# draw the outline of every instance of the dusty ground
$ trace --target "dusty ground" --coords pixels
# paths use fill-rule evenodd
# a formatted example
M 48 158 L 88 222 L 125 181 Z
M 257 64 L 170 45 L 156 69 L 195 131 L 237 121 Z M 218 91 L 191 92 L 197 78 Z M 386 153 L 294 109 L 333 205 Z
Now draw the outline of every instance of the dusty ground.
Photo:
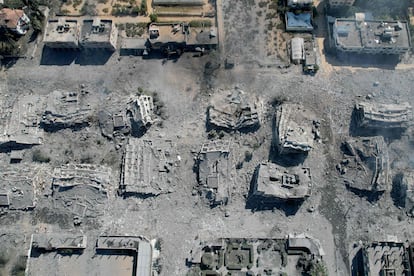
M 8 85 L 8 91 L 2 86 L 1 97 L 11 98 L 30 93 L 46 94 L 55 89 L 77 89 L 82 84 L 99 98 L 112 99 L 120 95 L 126 96 L 137 91 L 138 87 L 157 92 L 165 104 L 167 117 L 162 126 L 153 126 L 144 137 L 166 137 L 176 142 L 182 158 L 182 183 L 176 183 L 175 192 L 153 198 L 144 199 L 111 197 L 102 217 L 88 220 L 75 229 L 70 215 L 59 209 L 54 209 L 50 199 L 41 197 L 35 210 L 30 212 L 11 212 L 0 216 L 0 235 L 2 248 L 8 248 L 11 257 L 1 275 L 7 275 L 17 261 L 16 256 L 24 254 L 28 246 L 30 234 L 34 232 L 51 231 L 83 232 L 91 235 L 108 234 L 140 235 L 162 238 L 163 275 L 185 275 L 185 260 L 191 248 L 200 241 L 223 237 L 281 237 L 293 232 L 305 232 L 320 240 L 325 252 L 330 275 L 349 275 L 347 264 L 347 250 L 352 243 L 361 240 L 378 240 L 394 234 L 402 240 L 413 239 L 414 227 L 411 220 L 394 205 L 389 192 L 376 202 L 371 202 L 348 191 L 339 178 L 334 166 L 342 159 L 338 148 L 342 139 L 349 135 L 349 124 L 353 105 L 370 93 L 377 101 L 408 101 L 414 105 L 411 93 L 414 75 L 412 70 L 393 70 L 356 68 L 352 70 L 336 68 L 313 77 L 302 75 L 300 67 L 276 68 L 282 61 L 273 50 L 269 57 L 265 29 L 268 22 L 258 17 L 257 11 L 262 10 L 264 16 L 265 10 L 252 0 L 224 1 L 225 53 L 235 58 L 236 64 L 233 70 L 218 69 L 206 75 L 205 66 L 207 62 L 214 63 L 221 59 L 219 53 L 197 58 L 187 53 L 177 60 L 143 60 L 138 57 L 121 57 L 116 53 L 99 65 L 88 65 L 88 62 L 65 65 L 41 65 L 41 46 L 36 52 L 34 59 L 19 60 L 13 67 L 2 73 L 1 82 Z M 314 185 L 313 195 L 294 214 L 287 214 L 282 210 L 259 211 L 253 212 L 245 208 L 245 200 L 254 168 L 262 160 L 278 161 L 271 152 L 271 134 L 273 110 L 269 102 L 276 97 L 301 103 L 316 113 L 323 125 L 322 140 L 303 163 L 311 168 Z M 253 159 L 234 172 L 231 203 L 226 207 L 210 209 L 198 196 L 191 196 L 197 178 L 192 170 L 195 153 L 206 139 L 205 112 L 209 102 L 210 95 L 235 86 L 258 96 L 267 104 L 267 110 L 261 127 L 257 132 L 249 134 L 226 134 L 224 138 L 232 140 L 234 152 L 234 165 L 243 159 L 246 150 L 253 151 Z M 79 161 L 87 155 L 95 163 L 111 166 L 115 179 L 118 179 L 121 153 L 115 149 L 114 143 L 102 137 L 97 126 L 74 132 L 66 130 L 46 135 L 44 145 L 38 147 L 51 157 L 50 166 Z M 413 148 L 411 134 L 406 134 L 399 140 L 388 140 L 393 164 L 393 175 L 402 170 L 414 167 L 411 155 Z M 31 150 L 27 150 L 22 164 L 12 166 L 23 166 L 31 161 Z M 9 163 L 8 153 L 0 153 L 0 163 Z M 315 212 L 306 211 L 314 206 Z M 379 86 L 373 85 L 378 80 Z

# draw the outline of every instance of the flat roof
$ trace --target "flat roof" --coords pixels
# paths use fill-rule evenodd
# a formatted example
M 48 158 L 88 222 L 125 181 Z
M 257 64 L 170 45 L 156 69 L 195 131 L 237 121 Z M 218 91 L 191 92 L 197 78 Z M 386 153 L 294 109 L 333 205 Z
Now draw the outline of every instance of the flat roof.
M 354 19 L 336 19 L 334 25 L 334 34 L 336 42 L 338 45 L 349 48 L 394 48 L 398 47 L 403 48 L 410 48 L 410 41 L 409 28 L 407 22 L 401 21 L 388 21 L 372 20 L 358 21 Z
M 105 42 L 110 40 L 110 36 L 112 28 L 112 20 L 95 18 L 96 19 L 89 19 L 83 20 L 83 24 L 81 30 L 81 41 L 84 42 Z
M 126 49 L 124 50 L 131 49 L 146 49 L 147 47 L 147 38 L 123 38 L 121 44 L 121 49 Z
M 76 42 L 77 44 L 79 33 L 79 25 L 77 19 L 58 18 L 60 19 L 50 19 L 47 24 L 45 33 L 44 42 Z
M 205 4 L 205 0 L 153 0 L 153 5 L 203 5 Z

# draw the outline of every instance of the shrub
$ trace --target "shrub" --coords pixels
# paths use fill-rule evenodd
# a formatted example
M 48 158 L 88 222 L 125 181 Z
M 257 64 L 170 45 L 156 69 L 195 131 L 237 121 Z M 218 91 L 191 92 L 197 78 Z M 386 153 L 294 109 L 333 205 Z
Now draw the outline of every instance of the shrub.
M 150 16 L 150 21 L 153 22 L 157 22 L 158 20 L 158 15 L 153 13 L 151 13 Z

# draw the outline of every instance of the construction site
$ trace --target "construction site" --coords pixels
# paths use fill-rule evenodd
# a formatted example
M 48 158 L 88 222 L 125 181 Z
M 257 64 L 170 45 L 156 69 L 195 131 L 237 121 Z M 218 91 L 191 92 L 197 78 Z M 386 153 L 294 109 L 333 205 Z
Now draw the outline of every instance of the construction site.
M 117 275 L 134 276 L 259 275 L 300 276 L 414 275 L 414 143 L 412 82 L 414 77 L 410 21 L 406 14 L 411 3 L 395 0 L 394 7 L 382 0 L 373 6 L 372 1 L 334 0 L 251 0 L 229 1 L 216 0 L 80 1 L 30 1 L 5 0 L 1 5 L 0 20 L 6 39 L 0 43 L 0 52 L 13 45 L 19 54 L 1 52 L 0 105 L 0 275 Z

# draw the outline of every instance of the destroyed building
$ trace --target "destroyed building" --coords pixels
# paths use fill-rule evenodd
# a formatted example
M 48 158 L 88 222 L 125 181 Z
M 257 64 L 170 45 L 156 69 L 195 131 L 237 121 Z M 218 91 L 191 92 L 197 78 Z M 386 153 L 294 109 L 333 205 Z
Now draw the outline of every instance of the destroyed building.
M 259 164 L 253 177 L 252 191 L 250 193 L 250 197 L 258 199 L 264 203 L 271 203 L 281 201 L 299 201 L 303 200 L 311 195 L 312 182 L 309 168 L 299 167 L 293 167 L 287 168 L 268 162 L 264 162 Z
M 203 242 L 191 251 L 191 256 L 188 260 L 190 269 L 186 276 L 205 275 L 245 275 L 269 275 L 269 271 L 274 275 L 299 275 L 306 274 L 311 267 L 318 263 L 323 263 L 324 252 L 319 242 L 312 238 L 303 234 L 298 235 L 290 235 L 286 238 L 276 239 L 236 238 L 223 238 L 210 242 Z
M 85 235 L 67 234 L 57 234 L 45 233 L 43 234 L 32 234 L 28 260 L 26 266 L 26 275 L 43 275 L 45 270 L 50 267 L 54 267 L 54 275 L 102 275 L 151 276 L 153 272 L 153 263 L 156 258 L 152 242 L 142 237 L 134 236 L 101 236 L 97 237 L 96 242 L 91 242 Z
M 82 93 L 74 91 L 71 92 L 67 91 L 62 91 L 56 90 L 49 94 L 46 101 L 46 106 L 41 119 L 41 126 L 48 131 L 54 131 L 65 128 L 72 128 L 77 129 L 89 125 L 90 118 L 92 111 L 89 102 Z
M 400 104 L 387 104 L 364 102 L 362 102 L 355 105 L 355 119 L 357 126 L 361 128 L 374 129 L 404 129 L 408 127 L 411 123 L 412 118 L 412 109 L 409 103 L 405 102 Z
M 259 117 L 260 102 L 256 99 L 251 99 L 241 90 L 229 91 L 223 100 L 222 93 L 211 100 L 211 104 L 208 109 L 207 115 L 208 123 L 214 127 L 230 130 L 255 129 L 260 126 L 260 115 Z
M 180 159 L 175 146 L 170 140 L 140 140 L 131 138 L 125 149 L 122 165 L 121 180 L 119 189 L 119 193 L 125 196 L 139 196 L 143 197 L 150 196 L 156 196 L 160 194 L 173 192 L 175 184 L 178 180 L 176 174 Z
M 3 208 L 7 210 L 30 210 L 36 207 L 37 199 L 37 195 L 36 188 L 41 181 L 39 177 L 41 169 L 36 167 L 15 165 L 14 166 L 2 167 L 0 171 L 0 181 L 1 185 L 0 190 L 0 209 Z
M 414 217 L 414 171 L 407 171 L 402 174 L 401 179 L 399 179 L 400 183 L 398 183 L 399 185 L 400 199 L 403 207 L 408 215 Z
M 280 154 L 299 153 L 308 153 L 313 147 L 314 140 L 316 131 L 313 127 L 314 123 L 313 114 L 302 106 L 298 104 L 289 103 L 285 103 L 278 106 L 276 113 L 275 119 L 274 138 L 274 142 L 277 147 Z
M 108 198 L 113 191 L 112 186 L 111 172 L 110 168 L 103 166 L 88 164 L 66 164 L 54 169 L 51 186 L 51 195 L 59 204 L 55 207 L 67 209 L 74 217 L 74 224 L 80 224 L 85 217 L 97 217 L 103 214 Z
M 383 137 L 381 136 L 376 136 L 372 137 L 366 137 L 352 138 L 344 142 L 342 146 L 344 154 L 341 163 L 337 165 L 337 168 L 347 186 L 354 191 L 375 193 L 387 191 L 389 188 L 390 175 L 388 149 Z
M 366 20 L 352 19 L 347 19 L 337 18 L 333 26 L 333 39 L 336 49 L 341 52 L 351 53 L 374 54 L 382 54 L 401 55 L 409 51 L 411 47 L 411 41 L 408 23 L 403 21 Z
M 229 198 L 229 190 L 232 185 L 231 167 L 232 167 L 230 155 L 230 142 L 228 141 L 216 140 L 218 141 L 213 141 L 203 144 L 198 156 L 196 163 L 198 184 L 200 191 L 207 199 L 210 203 L 211 206 L 228 204 Z
M 126 113 L 128 118 L 131 120 L 131 124 L 132 128 L 141 129 L 148 129 L 152 125 L 154 121 L 153 114 L 154 109 L 153 98 L 147 95 L 142 95 L 138 97 L 131 97 L 127 104 L 127 109 Z
M 354 250 L 355 254 L 351 254 L 351 259 L 353 264 L 352 271 L 352 275 L 412 275 L 410 266 L 409 255 L 404 243 L 393 240 L 391 241 L 382 241 L 365 244 L 360 245 Z
M 43 143 L 43 138 L 44 134 L 42 129 L 39 128 L 42 109 L 45 100 L 41 97 L 36 95 L 26 95 L 17 98 L 11 106 L 2 101 L 1 105 L 2 107 L 1 116 L 1 124 L 2 132 L 0 136 L 0 146 L 10 149 L 17 149 L 23 147 L 27 147 L 35 145 L 39 145 Z
M 89 19 L 83 20 L 81 31 L 80 40 L 80 45 L 84 48 L 103 49 L 107 49 L 112 51 L 116 51 L 117 44 L 118 30 L 112 20 L 103 19 L 97 18 Z
M 44 45 L 50 48 L 63 49 L 78 49 L 79 47 L 80 26 L 78 23 L 77 19 L 60 17 L 57 19 L 49 19 L 46 25 L 44 37 L 43 39 Z

